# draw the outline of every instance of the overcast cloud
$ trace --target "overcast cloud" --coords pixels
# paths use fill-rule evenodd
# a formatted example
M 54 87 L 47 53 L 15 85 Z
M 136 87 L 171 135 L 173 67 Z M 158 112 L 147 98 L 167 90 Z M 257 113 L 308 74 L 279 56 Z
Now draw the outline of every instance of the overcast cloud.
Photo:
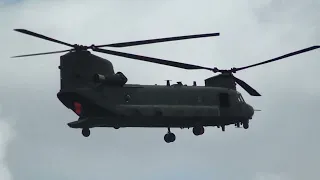
M 221 68 L 231 68 L 269 59 L 293 51 L 314 45 L 320 44 L 320 0 L 284 0 L 280 1 L 264 0 L 247 1 L 243 0 L 232 1 L 228 0 L 170 0 L 155 1 L 139 0 L 98 1 L 60 0 L 51 1 L 37 0 L 0 0 L 0 35 L 1 39 L 0 94 L 1 113 L 0 128 L 0 179 L 7 180 L 43 179 L 50 180 L 87 180 L 91 178 L 96 180 L 115 179 L 175 180 L 179 179 L 260 180 L 287 180 L 320 179 L 319 170 L 320 164 L 319 125 L 320 87 L 318 77 L 320 51 L 317 50 L 278 62 L 255 68 L 236 74 L 259 91 L 263 97 L 251 97 L 239 88 L 247 102 L 262 111 L 256 113 L 248 130 L 227 127 L 225 133 L 216 128 L 207 128 L 203 136 L 195 137 L 190 129 L 173 130 L 178 139 L 173 143 L 167 145 L 163 139 L 166 129 L 138 129 L 128 128 L 119 130 L 104 128 L 93 129 L 90 138 L 84 138 L 79 130 L 69 129 L 66 123 L 76 120 L 76 116 L 62 105 L 56 97 L 59 87 L 59 55 L 51 55 L 20 59 L 9 59 L 14 55 L 68 49 L 63 46 L 14 32 L 13 28 L 24 28 L 71 43 L 77 43 L 86 45 L 101 44 L 160 37 L 215 32 L 221 32 L 220 37 L 126 48 L 120 51 L 129 52 L 207 66 L 217 66 Z M 211 72 L 201 71 L 189 71 L 95 53 L 112 61 L 116 71 L 121 71 L 129 78 L 129 83 L 148 84 L 165 84 L 165 80 L 182 81 L 191 85 L 194 79 L 202 86 L 204 79 L 211 76 Z

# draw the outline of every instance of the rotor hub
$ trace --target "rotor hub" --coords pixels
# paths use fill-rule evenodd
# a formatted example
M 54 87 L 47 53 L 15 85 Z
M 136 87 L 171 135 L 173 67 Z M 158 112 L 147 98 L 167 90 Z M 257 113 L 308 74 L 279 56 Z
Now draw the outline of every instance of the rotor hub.
M 85 51 L 89 49 L 90 47 L 82 45 L 74 44 L 73 46 L 75 51 Z

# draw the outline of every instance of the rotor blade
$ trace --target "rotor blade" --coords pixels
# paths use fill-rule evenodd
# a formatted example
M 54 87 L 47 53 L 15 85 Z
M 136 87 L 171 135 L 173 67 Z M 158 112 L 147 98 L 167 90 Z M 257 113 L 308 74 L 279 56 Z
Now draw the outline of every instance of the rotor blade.
M 233 77 L 239 86 L 240 86 L 245 90 L 252 96 L 261 96 L 261 94 L 260 94 L 254 89 L 246 83 L 243 81 L 233 76 Z
M 50 52 L 40 53 L 32 54 L 22 55 L 10 57 L 13 58 L 23 57 L 32 56 L 36 56 L 40 55 L 53 54 L 67 52 L 71 50 L 71 49 L 67 50 L 57 51 Z
M 60 41 L 46 36 L 33 32 L 29 31 L 30 30 L 20 29 L 14 29 L 15 31 L 29 35 L 43 39 L 53 42 L 65 45 L 70 47 L 74 47 L 74 45 Z
M 256 66 L 272 62 L 282 59 L 292 56 L 307 52 L 313 50 L 320 48 L 320 46 L 316 45 L 318 46 L 314 46 L 303 49 L 293 52 L 286 54 L 282 56 L 265 61 L 255 64 L 239 68 L 235 68 L 235 71 L 237 71 L 245 69 Z
M 103 49 L 98 48 L 94 48 L 91 50 L 98 52 L 104 53 L 117 56 L 128 58 L 138 60 L 155 63 L 169 66 L 181 68 L 186 69 L 200 69 L 213 70 L 213 69 L 205 67 L 189 64 L 177 62 L 166 60 L 155 58 L 144 56 L 132 54 L 120 52 Z
M 193 35 L 179 36 L 173 37 L 161 38 L 145 40 L 136 41 L 128 42 L 117 43 L 111 44 L 95 46 L 98 47 L 125 47 L 141 45 L 157 43 L 173 41 L 190 39 L 199 38 L 209 37 L 214 36 L 218 36 L 221 34 L 219 33 L 209 33 L 207 34 L 201 34 Z

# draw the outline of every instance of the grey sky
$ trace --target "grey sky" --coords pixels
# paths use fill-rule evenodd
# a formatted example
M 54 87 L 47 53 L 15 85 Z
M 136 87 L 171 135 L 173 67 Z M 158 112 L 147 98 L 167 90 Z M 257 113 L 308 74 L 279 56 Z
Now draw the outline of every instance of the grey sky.
M 320 166 L 319 123 L 320 86 L 317 80 L 320 54 L 318 50 L 278 62 L 255 68 L 236 74 L 259 91 L 263 97 L 251 97 L 239 88 L 246 100 L 256 108 L 263 110 L 255 115 L 248 130 L 236 129 L 232 126 L 226 128 L 226 133 L 216 128 L 207 128 L 203 136 L 195 137 L 190 130 L 173 130 L 178 139 L 173 143 L 167 145 L 163 139 L 166 129 L 93 129 L 90 138 L 83 138 L 80 131 L 68 128 L 65 123 L 76 120 L 76 116 L 65 108 L 56 97 L 59 87 L 59 54 L 21 59 L 9 59 L 14 55 L 68 49 L 66 47 L 14 32 L 13 28 L 23 28 L 38 32 L 67 42 L 85 44 L 100 44 L 160 37 L 201 33 L 220 32 L 222 36 L 210 38 L 121 49 L 123 51 L 209 66 L 228 68 L 257 62 L 320 43 L 319 30 L 320 2 L 316 0 L 290 0 L 275 1 L 269 0 L 243 1 L 178 0 L 166 1 L 129 0 L 115 1 L 94 1 L 58 0 L 52 1 L 34 0 L 16 1 L 0 0 L 1 72 L 0 102 L 1 106 L 0 135 L 0 179 L 8 180 L 41 179 L 86 180 L 90 178 L 98 180 L 113 179 L 151 179 L 156 180 L 175 179 L 264 180 L 286 180 L 319 179 L 318 167 Z M 165 84 L 165 79 L 180 80 L 190 85 L 194 79 L 202 86 L 203 80 L 213 74 L 205 71 L 189 71 L 95 53 L 112 61 L 116 71 L 122 71 L 129 79 L 129 83 L 154 84 Z

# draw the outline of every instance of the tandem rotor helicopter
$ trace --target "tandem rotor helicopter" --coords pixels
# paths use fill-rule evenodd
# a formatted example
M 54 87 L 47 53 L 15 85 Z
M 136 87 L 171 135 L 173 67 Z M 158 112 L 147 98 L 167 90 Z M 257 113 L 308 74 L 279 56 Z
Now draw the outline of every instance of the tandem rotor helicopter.
M 233 124 L 237 127 L 241 126 L 245 129 L 249 129 L 249 120 L 251 120 L 254 114 L 254 108 L 245 101 L 242 96 L 236 89 L 236 83 L 249 93 L 252 96 L 261 96 L 258 92 L 245 82 L 232 75 L 238 71 L 272 62 L 302 53 L 320 48 L 320 46 L 314 46 L 300 50 L 269 60 L 247 66 L 225 70 L 177 62 L 121 52 L 103 49 L 101 47 L 125 47 L 156 43 L 207 37 L 215 36 L 219 36 L 219 33 L 200 34 L 194 35 L 172 37 L 101 45 L 97 45 L 85 46 L 63 42 L 46 36 L 23 29 L 15 29 L 15 31 L 64 45 L 71 47 L 71 49 L 59 51 L 16 56 L 13 57 L 20 57 L 60 53 L 68 52 L 60 57 L 60 90 L 57 94 L 58 99 L 68 108 L 72 110 L 79 118 L 75 121 L 68 123 L 69 128 L 81 128 L 83 136 L 88 137 L 90 134 L 90 128 L 101 127 L 112 127 L 117 129 L 127 127 L 158 127 L 167 128 L 168 130 L 164 137 L 166 143 L 174 142 L 176 138 L 175 134 L 171 132 L 170 128 L 193 128 L 193 134 L 197 136 L 204 134 L 204 126 L 216 126 L 225 132 L 225 126 Z M 205 79 L 205 86 L 197 86 L 195 81 L 192 86 L 183 85 L 181 81 L 171 85 L 169 80 L 166 85 L 145 85 L 127 84 L 127 77 L 121 72 L 115 73 L 111 62 L 103 58 L 96 56 L 87 50 L 138 60 L 191 70 L 202 69 L 221 74 Z

